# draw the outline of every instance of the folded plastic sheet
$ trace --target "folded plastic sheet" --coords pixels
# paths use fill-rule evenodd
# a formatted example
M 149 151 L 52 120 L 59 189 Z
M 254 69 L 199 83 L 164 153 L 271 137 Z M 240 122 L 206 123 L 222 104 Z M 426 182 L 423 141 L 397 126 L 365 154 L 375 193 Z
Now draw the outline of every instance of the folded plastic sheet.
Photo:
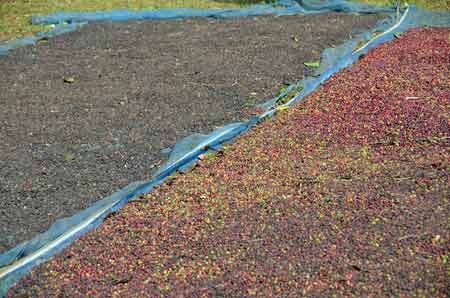
M 94 21 L 121 21 L 133 19 L 135 20 L 154 19 L 175 19 L 189 17 L 203 17 L 224 18 L 259 15 L 274 14 L 283 15 L 300 13 L 305 14 L 310 14 L 334 11 L 350 12 L 357 13 L 369 13 L 392 12 L 392 8 L 380 7 L 376 7 L 362 3 L 350 2 L 343 0 L 309 0 L 304 1 L 286 0 L 281 0 L 271 4 L 255 5 L 247 8 L 225 9 L 207 9 L 209 10 L 187 8 L 171 9 L 164 9 L 149 11 L 141 11 L 123 10 L 92 12 L 81 12 L 77 13 L 65 12 L 59 12 L 43 16 L 34 16 L 31 21 L 36 24 L 57 24 L 63 22 L 67 22 L 71 23 L 75 22 Z
M 35 44 L 41 40 L 50 38 L 66 33 L 74 31 L 88 23 L 86 22 L 78 22 L 74 23 L 67 23 L 55 24 L 54 28 L 49 31 L 45 32 L 40 32 L 34 35 L 20 38 L 13 39 L 5 42 L 0 43 L 0 56 L 7 55 L 8 51 L 12 50 L 19 47 Z
M 154 187 L 163 182 L 177 171 L 186 169 L 198 160 L 198 156 L 210 150 L 217 150 L 225 143 L 231 141 L 237 136 L 245 132 L 257 123 L 300 100 L 309 94 L 333 74 L 355 62 L 372 47 L 395 38 L 396 33 L 403 32 L 409 28 L 421 26 L 450 26 L 450 14 L 425 11 L 412 6 L 403 13 L 402 18 L 397 21 L 394 15 L 378 23 L 372 30 L 362 33 L 353 39 L 333 49 L 328 49 L 323 52 L 320 66 L 313 76 L 297 82 L 288 87 L 286 92 L 275 98 L 267 101 L 263 106 L 267 111 L 245 122 L 233 123 L 218 129 L 207 135 L 196 134 L 182 140 L 171 150 L 168 162 L 159 169 L 150 180 L 146 181 L 135 182 L 106 198 L 99 201 L 89 208 L 69 218 L 58 220 L 49 230 L 29 241 L 23 243 L 7 252 L 0 255 L 0 296 L 5 295 L 8 289 L 34 266 L 48 259 L 85 233 L 100 224 L 108 214 L 115 211 L 131 199 L 148 192 Z M 290 101 L 282 105 L 278 104 L 286 95 L 301 84 L 302 88 Z M 313 4 L 330 2 L 332 1 L 300 1 Z M 380 32 L 384 32 L 372 38 L 374 32 Z M 362 41 L 363 45 L 356 49 L 354 47 Z M 71 23 L 77 26 L 82 23 Z M 346 1 L 338 1 L 342 3 Z

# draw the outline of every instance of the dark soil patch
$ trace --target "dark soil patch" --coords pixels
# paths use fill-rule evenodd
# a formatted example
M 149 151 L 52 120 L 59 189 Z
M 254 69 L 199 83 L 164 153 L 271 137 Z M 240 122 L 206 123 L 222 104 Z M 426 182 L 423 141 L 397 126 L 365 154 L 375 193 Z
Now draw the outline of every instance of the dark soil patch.
M 274 96 L 283 84 L 302 78 L 306 72 L 303 62 L 317 59 L 324 48 L 339 44 L 350 38 L 355 29 L 373 26 L 380 16 L 370 15 L 361 16 L 332 13 L 310 16 L 269 16 L 219 20 L 200 18 L 176 21 L 139 21 L 124 23 L 106 23 L 92 24 L 72 33 L 41 42 L 35 46 L 15 50 L 9 56 L 0 58 L 0 140 L 0 235 L 0 252 L 47 229 L 57 219 L 71 215 L 87 207 L 97 200 L 134 181 L 148 178 L 161 159 L 160 150 L 173 145 L 179 139 L 196 132 L 209 132 L 216 126 L 246 118 L 249 114 L 248 107 Z

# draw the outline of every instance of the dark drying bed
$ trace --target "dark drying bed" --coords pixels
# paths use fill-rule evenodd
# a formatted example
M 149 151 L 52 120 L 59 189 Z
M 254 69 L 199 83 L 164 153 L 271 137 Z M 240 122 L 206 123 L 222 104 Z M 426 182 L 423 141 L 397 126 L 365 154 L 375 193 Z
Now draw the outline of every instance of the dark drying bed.
M 361 29 L 373 26 L 380 16 L 374 15 L 349 15 L 333 13 L 309 16 L 267 16 L 220 20 L 200 18 L 172 21 L 137 21 L 122 23 L 97 23 L 33 46 L 15 50 L 8 56 L 0 58 L 0 245 L 0 253 L 48 228 L 57 219 L 71 215 L 133 181 L 146 179 L 162 160 L 161 149 L 174 145 L 177 140 L 196 132 L 207 132 L 225 123 L 245 119 L 250 113 L 248 106 L 272 98 L 283 84 L 302 78 L 307 72 L 302 62 L 318 59 L 323 48 L 339 44 L 350 38 L 356 28 Z

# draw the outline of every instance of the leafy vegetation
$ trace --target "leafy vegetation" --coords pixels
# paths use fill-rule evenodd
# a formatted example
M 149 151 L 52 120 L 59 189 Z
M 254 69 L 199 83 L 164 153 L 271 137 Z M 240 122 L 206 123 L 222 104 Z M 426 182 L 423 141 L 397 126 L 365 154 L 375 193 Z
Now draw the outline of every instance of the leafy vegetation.
M 298 85 L 289 92 L 284 96 L 277 101 L 277 105 L 282 105 L 288 102 L 293 98 L 303 89 L 303 85 Z M 286 89 L 290 86 L 288 85 L 284 85 L 277 94 L 276 97 L 280 96 L 288 90 Z
M 305 62 L 304 65 L 311 68 L 316 68 L 320 67 L 320 61 L 312 61 L 310 62 Z

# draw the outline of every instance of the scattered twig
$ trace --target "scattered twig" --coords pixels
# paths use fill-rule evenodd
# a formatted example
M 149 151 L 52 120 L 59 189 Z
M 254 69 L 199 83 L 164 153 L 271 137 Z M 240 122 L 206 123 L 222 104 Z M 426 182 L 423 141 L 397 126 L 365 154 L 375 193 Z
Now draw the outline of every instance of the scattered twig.
M 400 241 L 406 240 L 412 238 L 420 239 L 421 238 L 428 235 L 428 233 L 423 233 L 421 234 L 409 234 L 398 238 L 397 240 Z

